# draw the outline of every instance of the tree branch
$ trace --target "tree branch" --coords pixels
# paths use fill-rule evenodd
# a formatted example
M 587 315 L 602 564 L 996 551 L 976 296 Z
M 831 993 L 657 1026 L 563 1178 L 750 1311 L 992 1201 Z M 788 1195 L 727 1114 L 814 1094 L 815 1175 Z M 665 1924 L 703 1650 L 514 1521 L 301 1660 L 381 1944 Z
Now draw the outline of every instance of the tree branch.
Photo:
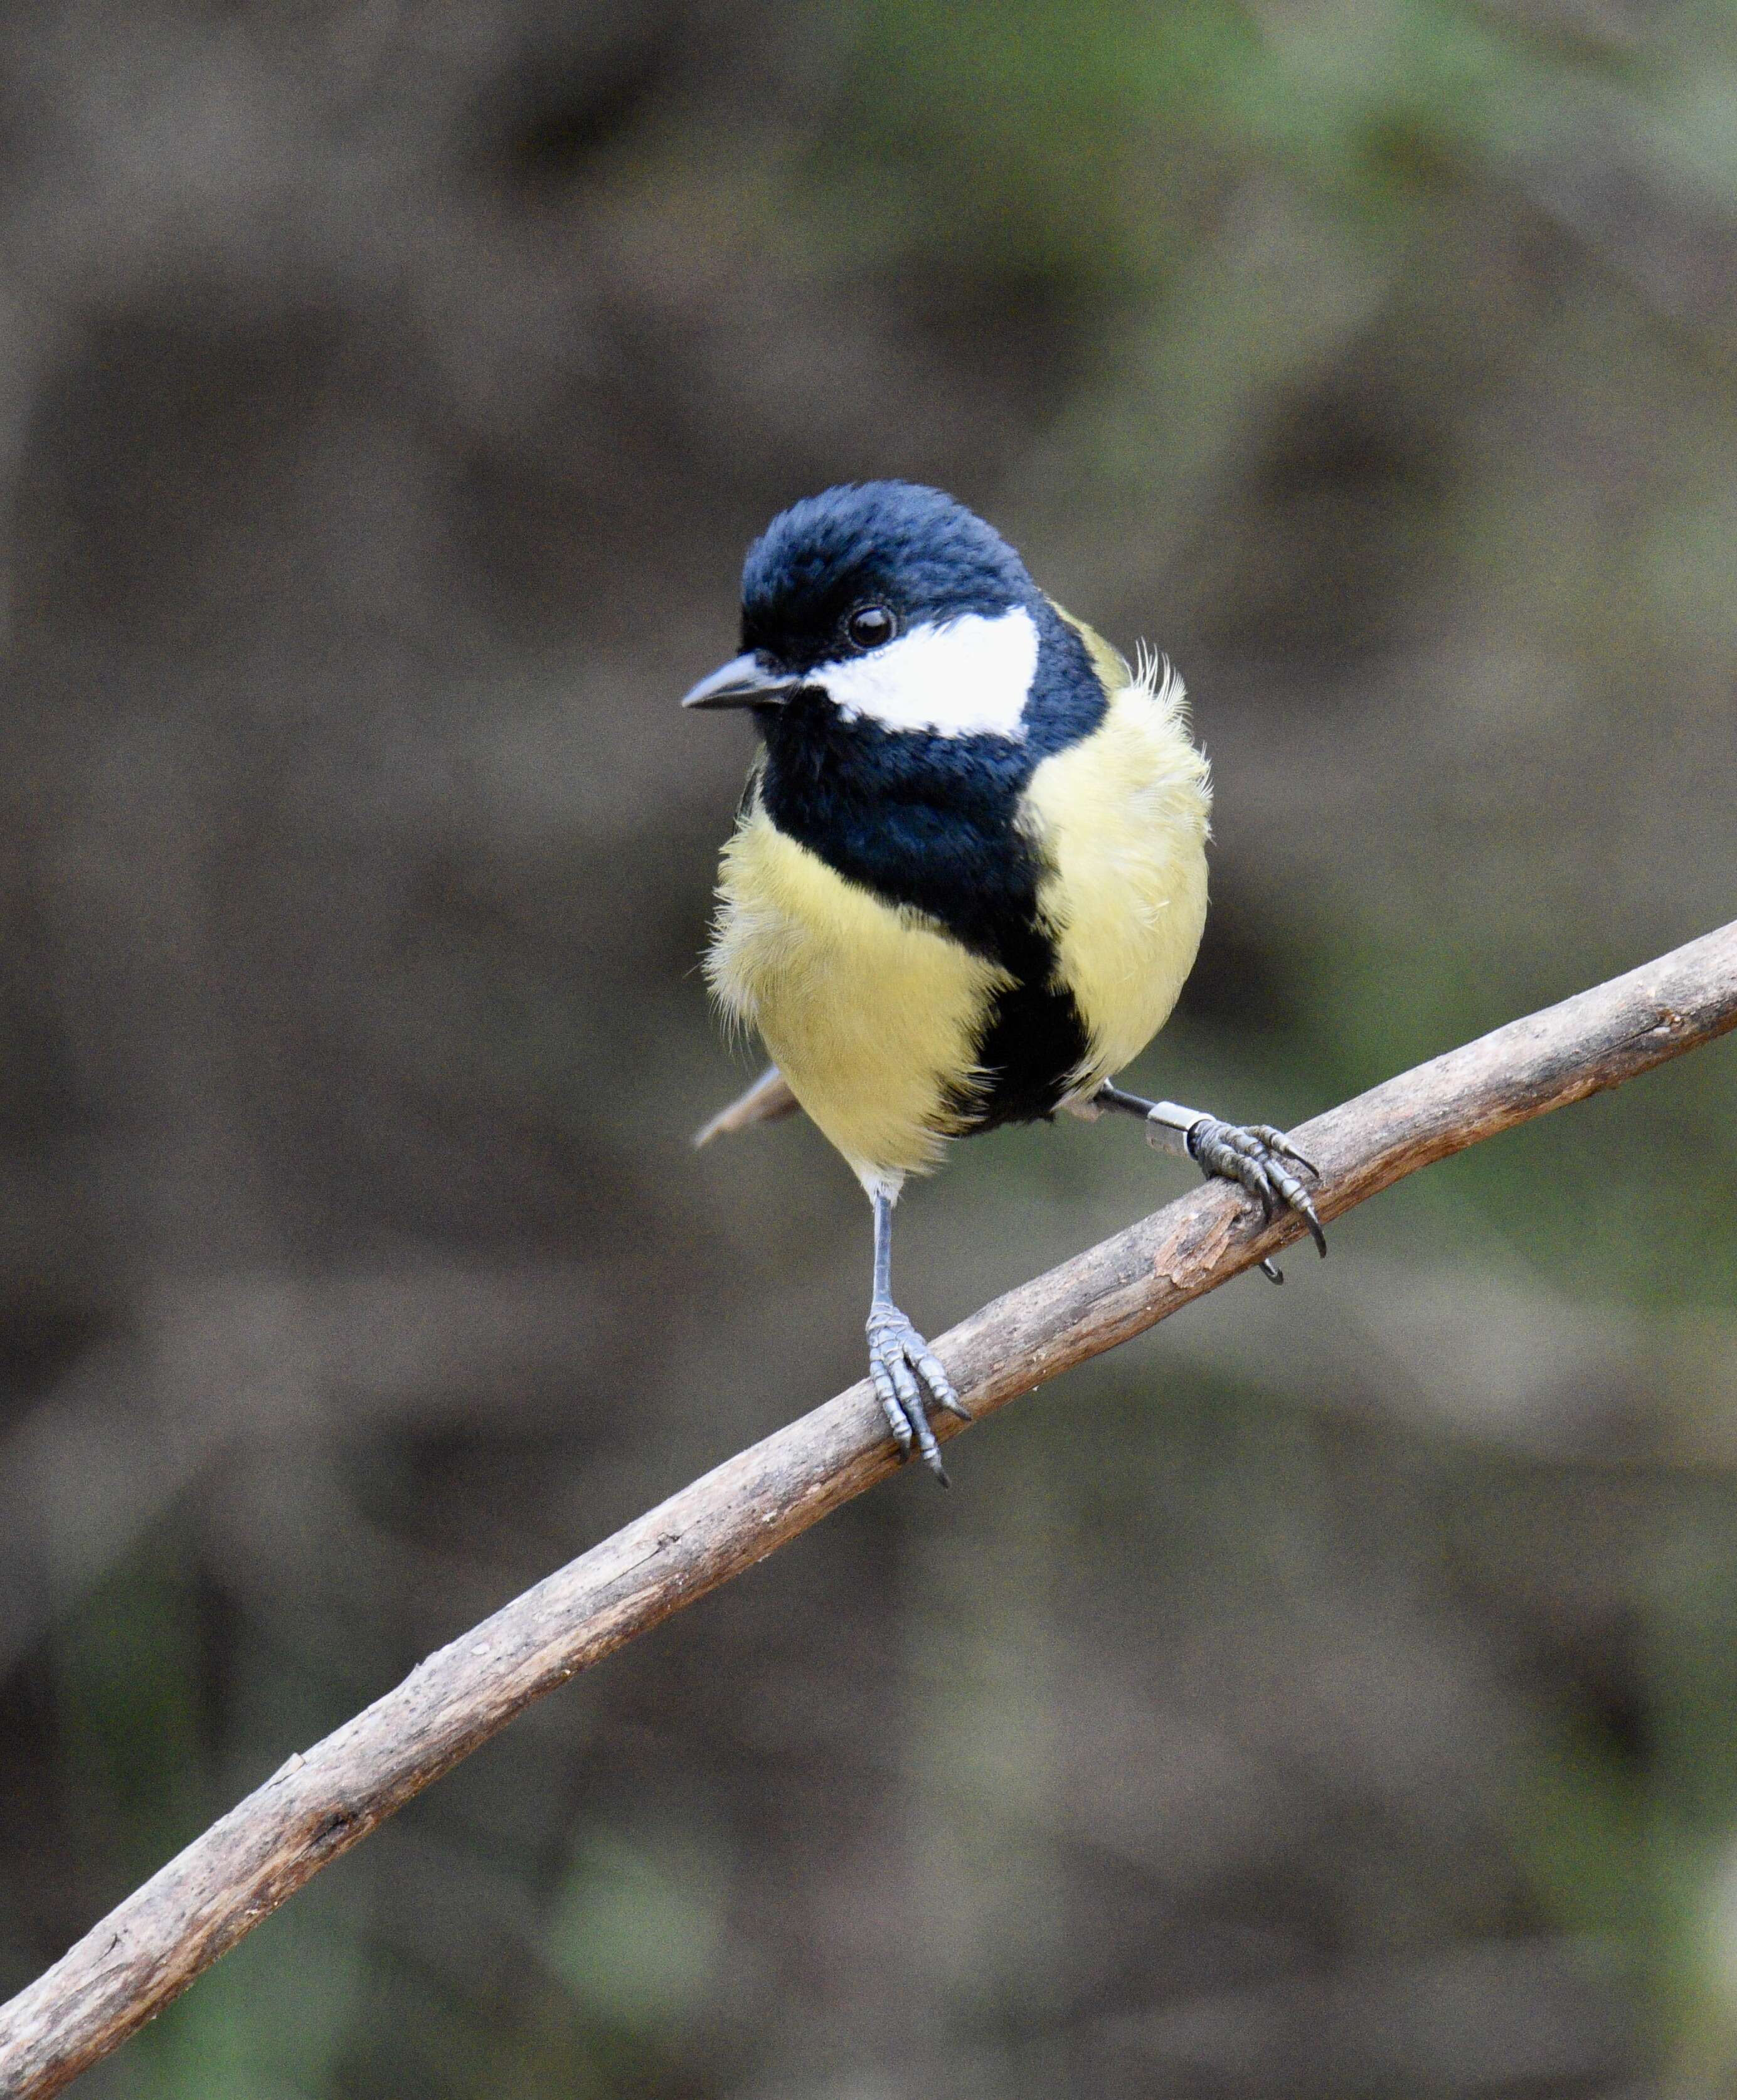
M 0 2094 L 41 2100 L 109 2053 L 309 1879 L 543 1695 L 744 1569 L 894 1470 L 896 1456 L 879 1405 L 865 1381 L 732 1458 L 562 1568 L 419 1665 L 401 1684 L 273 1776 L 163 1868 L 0 2013 Z M 1293 1133 L 1323 1170 L 1317 1207 L 1329 1220 L 1418 1168 L 1532 1118 L 1623 1082 L 1737 1026 L 1737 921 L 1655 961 L 1395 1078 Z M 1294 1219 L 1263 1225 L 1250 1198 L 1215 1182 L 983 1308 L 936 1346 L 979 1418 L 1066 1369 L 1143 1330 L 1298 1236 Z M 935 1424 L 944 1439 L 963 1428 L 945 1414 Z

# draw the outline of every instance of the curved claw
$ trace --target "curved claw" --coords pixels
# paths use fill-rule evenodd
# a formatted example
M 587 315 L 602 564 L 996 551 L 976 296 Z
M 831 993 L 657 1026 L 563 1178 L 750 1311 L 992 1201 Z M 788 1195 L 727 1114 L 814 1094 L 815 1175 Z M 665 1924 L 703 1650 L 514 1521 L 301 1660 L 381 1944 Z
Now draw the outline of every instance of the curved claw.
M 1258 1198 L 1268 1220 L 1281 1204 L 1292 1210 L 1302 1220 L 1321 1257 L 1328 1251 L 1324 1229 L 1308 1192 L 1281 1162 L 1287 1158 L 1316 1176 L 1319 1170 L 1272 1126 L 1240 1127 L 1204 1117 L 1188 1131 L 1188 1148 L 1206 1175 L 1233 1180 Z
M 876 1306 L 867 1321 L 870 1377 L 902 1458 L 909 1456 L 914 1444 L 941 1485 L 950 1485 L 928 1416 L 928 1401 L 968 1422 L 974 1418 L 958 1396 L 946 1370 L 919 1333 L 895 1306 Z
M 1302 1166 L 1315 1178 L 1320 1179 L 1320 1170 L 1314 1162 L 1292 1145 L 1285 1133 L 1274 1127 L 1264 1124 L 1249 1127 L 1253 1135 L 1262 1140 L 1269 1149 Z
M 1289 1199 L 1291 1207 L 1301 1215 L 1321 1258 L 1325 1258 L 1327 1246 L 1324 1229 L 1312 1201 L 1299 1188 Z

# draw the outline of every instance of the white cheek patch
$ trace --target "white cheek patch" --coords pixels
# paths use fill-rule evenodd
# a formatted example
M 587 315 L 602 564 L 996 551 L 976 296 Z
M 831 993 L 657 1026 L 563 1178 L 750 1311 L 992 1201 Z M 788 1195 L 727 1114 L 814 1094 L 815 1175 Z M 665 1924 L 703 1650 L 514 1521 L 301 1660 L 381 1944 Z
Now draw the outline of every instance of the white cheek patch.
M 869 717 L 888 729 L 932 731 L 946 736 L 992 734 L 1017 740 L 1024 735 L 1021 715 L 1037 668 L 1039 643 L 1036 625 L 1026 609 L 1017 607 L 994 617 L 968 613 L 944 624 L 919 625 L 881 648 L 840 664 L 821 667 L 812 676 L 848 718 Z

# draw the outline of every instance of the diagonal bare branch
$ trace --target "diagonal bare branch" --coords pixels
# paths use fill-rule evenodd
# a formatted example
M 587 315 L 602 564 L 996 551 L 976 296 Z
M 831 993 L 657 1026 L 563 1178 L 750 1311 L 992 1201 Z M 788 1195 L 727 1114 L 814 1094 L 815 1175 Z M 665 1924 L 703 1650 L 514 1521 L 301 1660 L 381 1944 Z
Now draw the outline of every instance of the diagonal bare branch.
M 280 1771 L 177 1855 L 0 2013 L 0 2095 L 42 2100 L 117 2047 L 303 1884 L 543 1695 L 751 1565 L 896 1468 L 880 1408 L 865 1381 L 732 1458 L 561 1569 L 419 1665 L 401 1684 Z M 1294 1132 L 1323 1171 L 1318 1207 L 1329 1219 L 1417 1169 L 1521 1123 L 1618 1084 L 1737 1026 L 1737 921 L 1652 962 L 1400 1075 Z M 990 1304 L 939 1341 L 937 1349 L 978 1417 L 1137 1333 L 1298 1237 L 1293 1219 L 1263 1226 L 1249 1198 L 1217 1183 L 1202 1188 Z M 963 1425 L 941 1416 L 938 1435 L 962 1434 Z

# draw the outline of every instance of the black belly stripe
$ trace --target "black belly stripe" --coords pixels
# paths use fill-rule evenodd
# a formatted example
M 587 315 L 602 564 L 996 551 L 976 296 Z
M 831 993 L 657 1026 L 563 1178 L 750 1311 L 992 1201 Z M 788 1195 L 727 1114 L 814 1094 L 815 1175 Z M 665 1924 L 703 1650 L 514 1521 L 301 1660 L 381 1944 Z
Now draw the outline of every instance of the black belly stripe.
M 1015 977 L 1014 983 L 997 995 L 977 1035 L 975 1061 L 985 1077 L 975 1086 L 957 1089 L 949 1105 L 972 1135 L 1005 1124 L 1043 1119 L 1052 1114 L 1088 1052 L 1087 1033 L 1072 992 L 1057 981 L 1056 952 L 1051 940 L 1029 923 L 1015 937 L 1004 939 L 1000 961 Z
M 997 996 L 979 1039 L 977 1061 L 990 1076 L 986 1088 L 959 1105 L 971 1135 L 1004 1124 L 1045 1119 L 1055 1111 L 1087 1053 L 1088 1042 L 1074 996 L 1068 990 L 1021 982 Z

